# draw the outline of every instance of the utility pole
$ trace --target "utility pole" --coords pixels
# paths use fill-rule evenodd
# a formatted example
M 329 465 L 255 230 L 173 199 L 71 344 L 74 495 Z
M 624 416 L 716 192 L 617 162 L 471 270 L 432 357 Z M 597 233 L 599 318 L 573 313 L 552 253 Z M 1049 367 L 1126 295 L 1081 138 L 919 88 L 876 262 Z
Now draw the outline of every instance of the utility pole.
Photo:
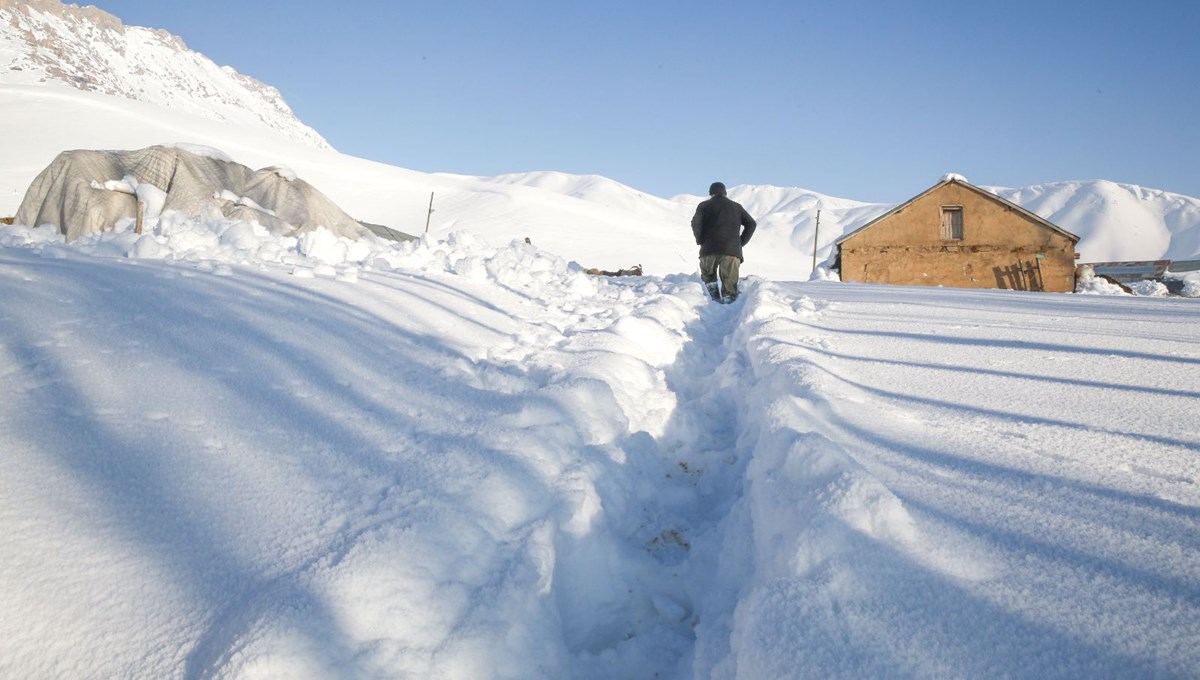
M 428 210 L 427 215 L 427 219 L 425 227 L 425 233 L 427 234 L 429 230 L 430 222 L 432 214 L 434 211 L 433 206 L 434 196 L 434 192 L 431 192 L 430 201 Z
M 815 272 L 816 266 L 818 242 L 820 218 L 820 209 L 818 209 L 816 216 L 816 224 L 814 234 L 814 243 L 812 263 L 812 271 Z

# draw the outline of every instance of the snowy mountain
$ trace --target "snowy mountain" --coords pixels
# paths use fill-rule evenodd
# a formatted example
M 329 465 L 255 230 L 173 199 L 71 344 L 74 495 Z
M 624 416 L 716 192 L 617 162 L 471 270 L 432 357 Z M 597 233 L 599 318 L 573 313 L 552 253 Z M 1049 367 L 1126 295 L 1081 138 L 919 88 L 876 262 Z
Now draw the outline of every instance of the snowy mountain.
M 26 85 L 35 84 L 60 85 L 154 104 L 176 111 L 250 127 L 265 127 L 319 148 L 332 148 L 316 131 L 298 121 L 278 90 L 226 66 L 221 68 L 203 55 L 189 49 L 180 38 L 162 30 L 126 26 L 116 17 L 92 6 L 81 7 L 52 0 L 0 0 L 0 84 Z
M 1200 259 L 1200 199 L 1158 190 L 1100 180 L 1084 182 L 1061 182 L 1014 189 L 989 187 L 995 193 L 1081 236 L 1079 248 L 1084 254 L 1083 261 L 1178 259 Z
M 656 210 L 674 215 L 677 207 L 670 201 L 644 193 L 608 178 L 596 175 L 574 175 L 566 173 L 549 171 L 508 174 L 487 178 L 487 181 L 503 185 L 531 187 L 560 194 L 588 202 L 631 211 L 644 212 Z
M 217 66 L 166 32 L 126 26 L 102 11 L 45 0 L 29 2 L 0 1 L 0 126 L 22 134 L 0 136 L 0 216 L 12 216 L 31 181 L 62 150 L 80 148 L 130 149 L 165 143 L 195 143 L 222 149 L 237 161 L 255 167 L 288 165 L 358 219 L 416 234 L 424 231 L 431 192 L 435 196 L 430 232 L 472 231 L 496 244 L 529 238 L 534 244 L 588 267 L 616 269 L 640 263 L 647 273 L 691 272 L 696 266 L 689 222 L 700 194 L 658 198 L 603 177 L 536 172 L 484 177 L 421 173 L 336 153 L 317 134 L 295 119 L 274 89 Z M 1097 180 L 990 189 L 1081 236 L 1082 261 L 1200 258 L 1200 199 Z M 744 274 L 786 280 L 808 279 L 816 236 L 818 262 L 831 258 L 834 241 L 893 207 L 827 196 L 808 189 L 733 185 L 729 194 L 744 204 L 761 225 L 747 253 Z M 938 178 L 913 178 L 913 196 L 931 186 Z M 818 234 L 816 210 L 822 211 Z

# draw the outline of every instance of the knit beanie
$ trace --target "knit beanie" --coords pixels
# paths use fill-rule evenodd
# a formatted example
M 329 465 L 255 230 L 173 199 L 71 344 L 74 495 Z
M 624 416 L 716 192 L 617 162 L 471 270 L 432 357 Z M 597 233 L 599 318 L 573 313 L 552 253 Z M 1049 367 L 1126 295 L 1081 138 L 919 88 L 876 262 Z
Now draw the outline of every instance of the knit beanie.
M 726 189 L 725 185 L 721 182 L 715 182 L 710 185 L 709 192 L 710 196 L 720 195 L 722 196 L 726 195 Z

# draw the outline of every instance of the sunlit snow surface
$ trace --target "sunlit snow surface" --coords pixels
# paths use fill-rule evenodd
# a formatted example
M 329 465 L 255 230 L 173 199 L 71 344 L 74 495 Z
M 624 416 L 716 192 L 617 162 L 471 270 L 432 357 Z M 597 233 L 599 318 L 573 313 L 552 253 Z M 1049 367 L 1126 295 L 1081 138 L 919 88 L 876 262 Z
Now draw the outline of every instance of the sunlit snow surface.
M 712 305 L 693 276 L 600 279 L 524 242 L 489 244 L 465 233 L 403 245 L 343 241 L 319 231 L 300 240 L 273 237 L 254 225 L 167 214 L 139 238 L 130 225 L 65 246 L 51 231 L 0 228 L 0 640 L 0 677 L 550 678 L 1190 677 L 1200 668 L 1200 438 L 1200 306 L 1188 299 L 1045 294 L 748 280 L 737 304 Z
M 163 143 L 225 156 L 253 168 L 277 167 L 280 175 L 304 178 L 354 218 L 419 236 L 425 232 L 442 239 L 455 232 L 472 232 L 497 245 L 529 238 L 534 245 L 587 267 L 613 271 L 641 264 L 646 274 L 665 275 L 696 272 L 696 248 L 689 222 L 702 195 L 657 198 L 604 177 L 550 172 L 528 172 L 488 178 L 419 172 L 319 149 L 261 128 L 231 125 L 146 103 L 60 87 L 0 83 L 0 129 L 20 132 L 0 135 L 0 217 L 15 215 L 27 188 L 61 151 L 73 149 L 136 149 Z M 1080 236 L 1081 262 L 1200 258 L 1200 199 L 1136 186 L 1099 180 L 1051 183 L 1014 189 L 986 186 L 986 177 L 970 177 L 981 185 Z M 804 188 L 742 185 L 726 176 L 732 198 L 742 203 L 760 225 L 746 251 L 742 274 L 778 280 L 808 280 L 816 245 L 818 263 L 833 259 L 836 241 L 895 206 L 834 197 Z M 911 177 L 913 196 L 929 188 L 939 177 Z M 120 181 L 122 177 L 94 177 L 85 181 Z M 432 193 L 434 213 L 428 213 Z

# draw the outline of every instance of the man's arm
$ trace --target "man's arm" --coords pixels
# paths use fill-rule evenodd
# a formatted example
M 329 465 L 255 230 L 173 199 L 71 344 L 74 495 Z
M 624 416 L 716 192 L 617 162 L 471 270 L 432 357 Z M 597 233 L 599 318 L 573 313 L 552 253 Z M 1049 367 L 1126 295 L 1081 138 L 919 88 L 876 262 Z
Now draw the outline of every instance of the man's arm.
M 696 244 L 701 246 L 702 242 L 703 222 L 703 214 L 702 207 L 698 206 L 696 211 L 692 220 L 692 227 Z
M 741 223 L 743 225 L 744 229 L 741 235 L 741 244 L 744 246 L 749 242 L 757 226 L 756 221 L 742 208 Z

